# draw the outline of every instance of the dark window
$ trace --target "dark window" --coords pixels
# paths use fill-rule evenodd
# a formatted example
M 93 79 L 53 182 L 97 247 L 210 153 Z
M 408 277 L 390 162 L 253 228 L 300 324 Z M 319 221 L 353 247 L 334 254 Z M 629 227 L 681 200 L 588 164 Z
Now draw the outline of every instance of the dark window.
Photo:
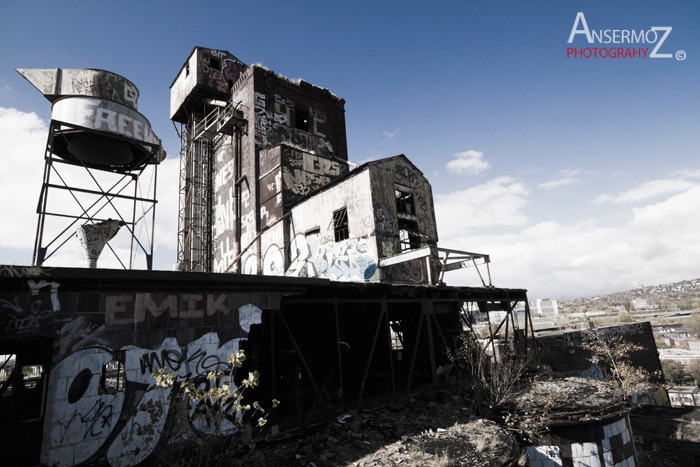
M 209 65 L 212 70 L 221 71 L 221 64 L 220 60 L 215 58 L 211 58 L 210 63 Z
M 185 69 L 186 75 L 184 76 L 189 76 L 190 70 L 189 62 L 185 64 Z
M 295 128 L 307 132 L 309 131 L 310 123 L 310 113 L 308 107 L 298 104 L 295 107 Z
M 399 218 L 404 217 L 415 217 L 415 210 L 414 199 L 413 194 L 400 191 L 401 190 L 395 190 L 397 213 Z
M 124 366 L 124 360 L 123 355 L 118 355 L 118 358 L 109 362 L 102 367 L 102 371 L 100 381 L 99 394 L 115 394 L 120 391 L 124 390 L 125 373 Z
M 415 208 L 414 198 L 413 194 L 399 189 L 395 189 L 396 206 L 398 221 L 399 237 L 402 252 L 420 247 L 420 236 L 418 232 L 418 226 Z
M 333 213 L 333 219 L 332 219 L 335 237 L 335 241 L 338 242 L 349 238 L 349 233 L 347 212 L 347 208 L 343 208 L 338 210 Z

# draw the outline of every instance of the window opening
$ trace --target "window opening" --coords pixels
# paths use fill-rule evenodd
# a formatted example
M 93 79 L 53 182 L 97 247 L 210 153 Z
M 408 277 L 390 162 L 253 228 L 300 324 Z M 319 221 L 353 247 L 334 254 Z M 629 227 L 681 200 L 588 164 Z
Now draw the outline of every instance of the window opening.
M 393 350 L 403 350 L 404 346 L 403 336 L 403 332 L 400 321 L 393 320 L 389 322 L 390 326 L 391 344 Z
M 43 374 L 43 365 L 29 365 L 22 367 L 23 385 L 24 389 L 33 389 L 37 387 L 40 381 Z
M 338 242 L 345 240 L 349 238 L 349 230 L 347 212 L 347 208 L 343 208 L 333 212 L 333 219 L 332 219 L 334 231 L 335 241 Z
M 219 59 L 215 58 L 211 58 L 210 61 L 209 65 L 211 69 L 218 71 L 221 71 L 221 63 Z
M 124 358 L 123 354 L 118 356 L 119 357 L 103 365 L 100 380 L 99 394 L 115 394 L 123 390 L 124 390 L 125 381 Z
M 310 113 L 308 107 L 298 104 L 295 107 L 295 128 L 307 132 L 309 131 L 310 123 Z
M 0 355 L 0 397 L 12 396 L 12 381 L 10 378 L 14 370 L 16 361 L 16 355 L 12 354 Z
M 414 197 L 412 193 L 395 188 L 396 209 L 397 211 L 399 235 L 401 251 L 407 251 L 413 249 L 419 248 L 421 244 L 420 239 L 420 235 L 418 232 L 418 225 L 415 207 Z

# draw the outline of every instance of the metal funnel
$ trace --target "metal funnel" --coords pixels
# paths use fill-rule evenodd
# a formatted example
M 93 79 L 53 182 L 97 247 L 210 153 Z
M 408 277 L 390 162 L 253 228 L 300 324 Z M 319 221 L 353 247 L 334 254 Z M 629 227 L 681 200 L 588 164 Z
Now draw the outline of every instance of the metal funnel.
M 79 226 L 76 230 L 76 234 L 84 251 L 89 268 L 97 268 L 97 260 L 106 244 L 117 234 L 121 226 L 125 225 L 125 222 L 110 219 L 105 221 L 100 222 L 90 225 L 88 224 Z

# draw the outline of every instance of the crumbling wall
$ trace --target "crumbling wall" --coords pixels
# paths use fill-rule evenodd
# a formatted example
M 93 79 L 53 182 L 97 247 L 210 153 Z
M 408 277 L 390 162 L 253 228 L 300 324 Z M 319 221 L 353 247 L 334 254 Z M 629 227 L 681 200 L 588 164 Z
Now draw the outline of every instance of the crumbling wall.
M 374 233 L 374 220 L 372 214 L 372 200 L 369 170 L 362 170 L 339 183 L 326 189 L 298 204 L 292 208 L 292 215 L 289 225 L 291 242 L 290 249 L 290 265 L 287 274 L 311 277 L 321 277 L 344 281 L 377 281 L 379 277 L 378 268 L 378 255 Z M 344 207 L 347 213 L 349 239 L 340 241 L 335 240 L 333 214 Z
M 579 376 L 603 380 L 607 380 L 612 377 L 606 368 L 590 363 L 591 352 L 583 348 L 582 344 L 585 337 L 585 332 L 579 331 L 571 331 L 553 335 L 546 335 L 537 337 L 539 351 L 538 356 L 540 363 L 558 375 L 567 376 Z M 622 336 L 625 341 L 640 347 L 641 349 L 631 353 L 630 360 L 632 364 L 645 370 L 650 376 L 654 377 L 661 374 L 661 367 L 650 323 L 646 322 L 637 323 L 601 328 L 595 331 L 605 335 Z M 668 405 L 668 397 L 665 390 L 659 390 L 653 393 L 646 392 L 639 394 L 639 402 L 654 405 Z
M 400 236 L 401 227 L 396 202 L 396 190 L 412 194 L 415 213 L 411 216 L 416 225 L 411 229 L 416 235 L 421 246 L 436 245 L 438 239 L 431 186 L 425 176 L 404 156 L 398 156 L 374 163 L 371 168 L 372 185 L 377 188 L 372 192 L 376 230 L 377 247 L 380 258 L 392 256 L 401 253 Z M 429 284 L 429 277 L 436 278 L 435 261 L 429 274 L 427 261 L 423 257 L 383 268 L 382 275 L 384 280 L 400 283 Z

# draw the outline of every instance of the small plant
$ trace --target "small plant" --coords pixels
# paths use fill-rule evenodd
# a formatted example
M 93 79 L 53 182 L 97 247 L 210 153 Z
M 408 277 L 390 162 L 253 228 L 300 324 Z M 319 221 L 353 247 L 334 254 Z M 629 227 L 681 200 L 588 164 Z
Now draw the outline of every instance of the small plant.
M 631 356 L 635 351 L 643 350 L 641 346 L 632 343 L 625 340 L 622 335 L 609 333 L 595 329 L 584 332 L 582 347 L 591 352 L 590 363 L 596 367 L 602 367 L 609 370 L 611 378 L 621 389 L 625 398 L 630 398 L 635 394 L 654 389 L 653 376 L 659 375 L 650 375 L 647 371 L 631 363 Z
M 455 352 L 450 352 L 450 359 L 469 380 L 473 394 L 474 407 L 478 413 L 482 413 L 485 405 L 494 410 L 511 397 L 521 386 L 530 360 L 507 351 L 503 351 L 498 359 L 487 351 L 487 346 L 472 335 L 465 335 L 458 341 Z
M 241 349 L 227 358 L 227 362 L 220 365 L 225 367 L 225 371 L 209 371 L 206 375 L 179 381 L 179 376 L 161 368 L 151 373 L 156 385 L 153 390 L 171 389 L 162 400 L 151 399 L 139 406 L 139 411 L 148 414 L 149 422 L 136 426 L 136 430 L 122 436 L 123 445 L 138 443 L 133 452 L 137 454 L 145 449 L 152 450 L 160 436 L 159 430 L 169 410 L 175 410 L 175 423 L 182 427 L 191 427 L 179 430 L 177 441 L 183 449 L 167 449 L 178 465 L 231 465 L 237 451 L 248 443 L 251 447 L 251 420 L 258 429 L 266 425 L 270 413 L 257 400 L 249 404 L 244 403 L 244 395 L 247 390 L 257 387 L 259 383 L 259 371 L 250 372 L 237 388 L 234 382 L 234 376 L 245 360 L 245 354 Z M 279 400 L 273 399 L 270 404 L 272 410 L 279 405 Z

